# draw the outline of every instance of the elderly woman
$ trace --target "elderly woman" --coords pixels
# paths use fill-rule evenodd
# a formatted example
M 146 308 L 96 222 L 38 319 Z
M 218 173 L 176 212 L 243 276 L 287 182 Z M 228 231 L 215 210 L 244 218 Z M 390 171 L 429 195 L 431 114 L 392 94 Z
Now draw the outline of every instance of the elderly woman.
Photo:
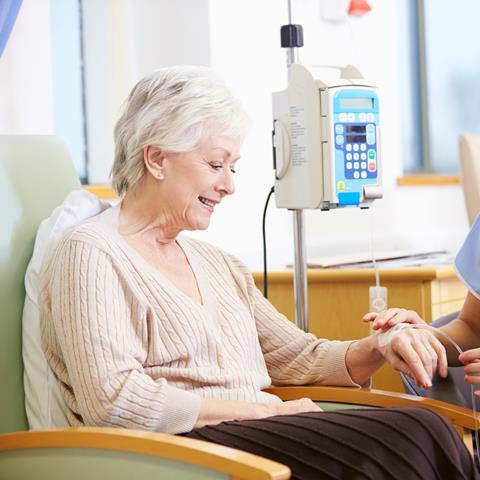
M 225 197 L 234 193 L 235 168 L 248 121 L 239 103 L 209 69 L 196 67 L 165 68 L 140 81 L 133 89 L 115 129 L 115 156 L 111 180 L 122 202 L 67 232 L 47 262 L 42 273 L 42 338 L 47 359 L 61 385 L 71 425 L 106 425 L 183 434 L 247 450 L 289 464 L 295 478 L 438 478 L 475 478 L 472 461 L 458 436 L 442 418 L 423 410 L 394 410 L 323 412 L 309 399 L 286 402 L 262 390 L 272 384 L 363 385 L 385 360 L 408 371 L 427 387 L 438 359 L 442 371 L 446 369 L 443 346 L 428 332 L 400 332 L 392 342 L 379 346 L 378 335 L 355 341 L 328 341 L 300 331 L 268 302 L 257 289 L 250 274 L 240 261 L 212 245 L 183 236 L 183 230 L 206 230 L 214 211 Z

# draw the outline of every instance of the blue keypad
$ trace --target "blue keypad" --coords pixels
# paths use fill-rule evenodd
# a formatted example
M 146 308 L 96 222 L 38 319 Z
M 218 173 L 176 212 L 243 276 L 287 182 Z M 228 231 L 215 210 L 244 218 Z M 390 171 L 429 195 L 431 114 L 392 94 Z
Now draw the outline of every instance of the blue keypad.
M 344 166 L 344 175 L 346 179 L 373 179 L 377 178 L 376 138 L 376 129 L 374 123 L 352 123 L 352 116 L 346 113 L 341 120 L 345 118 L 345 123 L 342 121 L 334 125 L 336 149 L 343 152 Z

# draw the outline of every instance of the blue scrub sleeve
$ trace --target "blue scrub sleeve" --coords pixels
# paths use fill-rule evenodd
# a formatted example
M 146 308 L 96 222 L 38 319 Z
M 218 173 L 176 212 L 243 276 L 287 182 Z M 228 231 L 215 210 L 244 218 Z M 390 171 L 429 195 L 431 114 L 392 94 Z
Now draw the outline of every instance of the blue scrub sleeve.
M 480 216 L 478 216 L 455 259 L 455 268 L 460 278 L 474 296 L 480 299 Z

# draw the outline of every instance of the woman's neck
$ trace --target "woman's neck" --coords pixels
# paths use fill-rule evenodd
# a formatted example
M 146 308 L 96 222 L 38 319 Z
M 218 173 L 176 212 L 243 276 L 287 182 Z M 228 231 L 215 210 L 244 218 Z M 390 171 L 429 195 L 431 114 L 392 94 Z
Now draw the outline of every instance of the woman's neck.
M 167 246 L 175 244 L 177 235 L 182 231 L 168 212 L 163 211 L 158 207 L 162 204 L 156 199 L 152 201 L 152 196 L 148 194 L 148 188 L 138 188 L 137 191 L 127 192 L 119 207 L 118 226 L 118 230 L 121 235 L 131 238 L 139 238 L 150 243 Z

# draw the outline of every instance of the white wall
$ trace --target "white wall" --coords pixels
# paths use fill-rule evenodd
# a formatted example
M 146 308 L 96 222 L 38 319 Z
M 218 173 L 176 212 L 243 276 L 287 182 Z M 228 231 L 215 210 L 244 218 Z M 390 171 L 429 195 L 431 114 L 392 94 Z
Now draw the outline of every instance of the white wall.
M 210 64 L 225 77 L 226 81 L 241 99 L 253 120 L 253 128 L 244 145 L 237 176 L 237 193 L 216 211 L 210 230 L 195 234 L 241 257 L 253 269 L 261 268 L 261 219 L 264 201 L 273 180 L 271 148 L 271 92 L 284 88 L 286 82 L 285 53 L 279 46 L 279 27 L 287 22 L 286 0 L 101 0 L 84 0 L 88 128 L 90 152 L 90 177 L 93 182 L 106 182 L 112 159 L 112 127 L 122 100 L 139 77 L 161 66 L 175 63 Z M 293 21 L 304 26 L 305 46 L 301 51 L 301 60 L 307 63 L 354 63 L 362 69 L 365 75 L 377 82 L 381 90 L 382 140 L 385 198 L 374 205 L 377 248 L 382 249 L 403 248 L 456 249 L 467 231 L 467 221 L 460 187 L 396 187 L 396 178 L 402 173 L 401 74 L 403 70 L 399 29 L 402 25 L 404 0 L 387 1 L 370 0 L 373 10 L 368 15 L 345 24 L 329 24 L 320 19 L 320 0 L 295 0 Z M 49 133 L 53 131 L 53 115 L 48 0 L 24 0 L 14 31 L 0 62 L 0 133 Z M 315 211 L 307 212 L 307 247 L 310 258 L 336 253 L 344 253 L 368 250 L 370 238 L 368 213 L 351 209 L 324 213 Z M 280 267 L 292 261 L 292 221 L 290 212 L 276 209 L 272 201 L 267 222 L 270 268 Z
M 184 0 L 172 2 L 167 0 L 84 0 L 84 36 L 85 54 L 87 127 L 89 150 L 89 180 L 91 184 L 107 183 L 113 157 L 113 125 L 118 116 L 120 107 L 135 83 L 142 77 L 163 66 L 174 64 L 209 64 L 208 4 L 207 0 Z
M 398 29 L 404 14 L 404 2 L 371 1 L 372 13 L 341 25 L 322 22 L 320 15 L 320 2 L 316 0 L 294 1 L 293 22 L 304 25 L 305 47 L 300 50 L 300 61 L 312 64 L 337 64 L 352 63 L 360 67 L 366 77 L 373 79 L 381 89 L 382 150 L 385 198 L 374 205 L 375 244 L 378 249 L 457 249 L 467 230 L 467 221 L 460 187 L 396 187 L 396 179 L 402 173 L 401 76 L 400 33 Z M 271 91 L 285 87 L 285 53 L 279 48 L 279 27 L 287 22 L 286 1 L 270 0 L 257 1 L 210 0 L 210 23 L 212 66 L 222 73 L 253 117 L 254 127 L 243 148 L 243 159 L 239 165 L 237 194 L 215 216 L 210 230 L 200 236 L 218 244 L 244 258 L 253 270 L 261 267 L 261 218 L 264 200 L 273 180 L 270 139 L 271 121 Z M 370 220 L 367 212 L 353 209 L 327 212 L 309 211 L 306 216 L 307 251 L 310 258 L 329 254 L 368 251 L 370 244 Z M 269 264 L 275 268 L 292 262 L 292 221 L 290 213 L 271 208 L 268 218 Z

